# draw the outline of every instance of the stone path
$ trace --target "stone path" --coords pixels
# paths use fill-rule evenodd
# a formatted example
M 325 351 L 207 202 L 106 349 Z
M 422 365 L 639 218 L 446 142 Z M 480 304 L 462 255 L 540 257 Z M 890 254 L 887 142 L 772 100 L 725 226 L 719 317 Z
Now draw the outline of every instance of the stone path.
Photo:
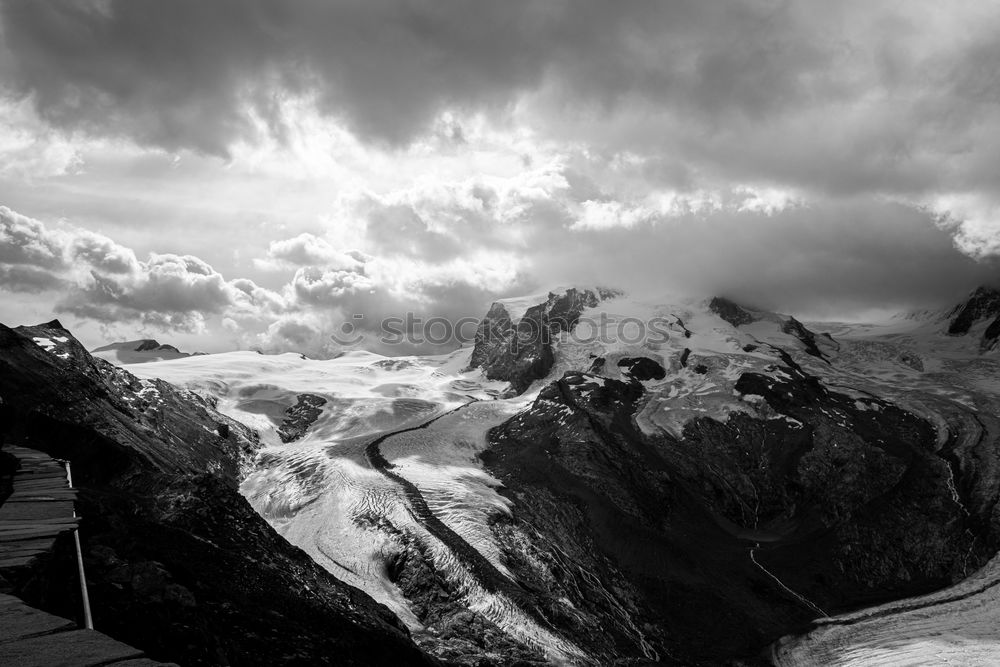
M 64 467 L 45 454 L 25 447 L 6 445 L 3 451 L 16 457 L 21 465 L 13 477 L 13 492 L 0 507 L 0 576 L 8 580 L 30 566 L 34 559 L 52 549 L 59 534 L 76 528 L 77 520 L 73 515 L 75 490 L 68 488 Z M 75 667 L 109 665 L 117 667 L 141 667 L 166 664 L 145 658 L 141 651 L 95 631 L 79 629 L 75 623 L 31 607 L 15 596 L 0 593 L 0 665 L 7 667 Z

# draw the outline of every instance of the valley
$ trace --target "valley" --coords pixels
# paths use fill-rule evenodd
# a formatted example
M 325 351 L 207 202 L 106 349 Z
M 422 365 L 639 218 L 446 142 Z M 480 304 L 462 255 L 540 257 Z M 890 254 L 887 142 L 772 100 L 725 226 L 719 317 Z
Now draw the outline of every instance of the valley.
M 241 493 L 282 534 L 334 575 L 392 608 L 426 649 L 451 661 L 518 651 L 528 661 L 581 664 L 662 659 L 670 662 L 780 659 L 792 664 L 836 628 L 840 651 L 855 625 L 862 644 L 866 625 L 831 622 L 845 611 L 946 588 L 983 567 L 996 551 L 997 429 L 990 415 L 999 397 L 990 370 L 996 363 L 975 339 L 989 323 L 972 322 L 967 338 L 947 334 L 948 313 L 875 325 L 809 324 L 727 302 L 672 299 L 648 305 L 609 291 L 569 291 L 531 305 L 496 303 L 484 323 L 500 337 L 436 357 L 387 357 L 351 351 L 329 361 L 235 352 L 128 366 L 139 377 L 160 378 L 208 397 L 224 413 L 259 431 L 264 446 L 242 477 Z M 310 418 L 290 440 L 280 430 L 304 396 L 316 397 Z M 667 335 L 623 342 L 622 321 L 655 322 Z M 512 343 L 525 316 L 552 333 L 550 342 Z M 812 622 L 817 629 L 770 654 L 767 645 L 789 631 L 808 631 Z M 471 363 L 477 359 L 495 370 L 485 372 Z

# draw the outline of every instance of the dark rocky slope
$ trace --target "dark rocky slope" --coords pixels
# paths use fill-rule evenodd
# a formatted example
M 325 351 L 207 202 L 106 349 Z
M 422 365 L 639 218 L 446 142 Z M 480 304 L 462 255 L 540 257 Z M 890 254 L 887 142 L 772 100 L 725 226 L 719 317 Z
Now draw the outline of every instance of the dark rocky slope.
M 545 388 L 531 407 L 490 432 L 490 448 L 481 455 L 488 469 L 500 479 L 514 505 L 514 519 L 500 519 L 492 526 L 505 551 L 508 566 L 523 581 L 571 603 L 575 619 L 561 627 L 602 664 L 659 659 L 680 664 L 728 664 L 737 660 L 756 661 L 765 645 L 821 615 L 940 588 L 972 572 L 997 550 L 995 476 L 980 461 L 995 448 L 995 432 L 969 433 L 958 413 L 951 440 L 938 452 L 930 423 L 875 396 L 861 401 L 836 392 L 783 353 L 784 364 L 772 374 L 743 373 L 735 389 L 761 403 L 756 414 L 733 413 L 724 421 L 704 416 L 687 422 L 680 438 L 641 433 L 633 420 L 647 390 L 637 381 L 624 382 L 573 372 Z
M 294 405 L 286 409 L 284 419 L 278 429 L 279 438 L 285 443 L 292 442 L 303 437 L 310 427 L 320 415 L 327 400 L 319 395 L 305 393 L 298 395 Z
M 1000 314 L 1000 291 L 989 287 L 981 286 L 972 292 L 967 300 L 955 307 L 950 314 L 948 333 L 952 335 L 963 335 L 968 333 L 973 324 L 980 320 L 995 317 Z
M 197 396 L 162 382 L 141 381 L 127 372 L 89 355 L 57 321 L 37 327 L 11 329 L 0 324 L 0 422 L 6 442 L 24 441 L 55 456 L 72 460 L 82 517 L 81 532 L 95 622 L 102 631 L 146 651 L 152 657 L 188 665 L 304 665 L 435 664 L 417 649 L 396 617 L 363 593 L 337 580 L 274 532 L 237 492 L 238 469 L 256 446 L 254 433 L 218 413 Z M 74 571 L 68 543 L 41 567 L 13 585 L 16 592 L 34 605 L 73 618 L 77 612 Z
M 728 299 L 723 297 L 713 297 L 709 303 L 709 309 L 734 327 L 752 323 L 758 319 L 751 310 L 747 309 Z
M 797 338 L 803 345 L 806 353 L 826 361 L 827 357 L 821 349 L 821 345 L 836 349 L 837 345 L 829 335 L 825 334 L 818 336 L 794 317 L 777 315 L 773 313 L 758 311 L 744 307 L 724 297 L 713 297 L 709 303 L 709 310 L 734 327 L 738 327 L 754 323 L 763 319 L 769 319 L 778 321 L 783 332 Z
M 949 335 L 963 336 L 969 333 L 970 329 L 979 321 L 989 319 L 991 321 L 980 339 L 980 349 L 984 352 L 994 349 L 1000 336 L 1000 291 L 990 287 L 982 286 L 972 292 L 967 300 L 955 307 L 949 314 L 949 325 L 947 331 Z

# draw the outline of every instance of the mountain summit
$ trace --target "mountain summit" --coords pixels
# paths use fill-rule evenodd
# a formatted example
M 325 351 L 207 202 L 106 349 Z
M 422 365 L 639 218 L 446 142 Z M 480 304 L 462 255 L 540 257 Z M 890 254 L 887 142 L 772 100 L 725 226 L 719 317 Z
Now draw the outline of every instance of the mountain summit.
M 95 356 L 114 363 L 129 364 L 175 359 L 191 356 L 191 354 L 182 352 L 172 345 L 160 343 L 154 339 L 139 339 L 108 344 L 94 349 L 90 352 Z

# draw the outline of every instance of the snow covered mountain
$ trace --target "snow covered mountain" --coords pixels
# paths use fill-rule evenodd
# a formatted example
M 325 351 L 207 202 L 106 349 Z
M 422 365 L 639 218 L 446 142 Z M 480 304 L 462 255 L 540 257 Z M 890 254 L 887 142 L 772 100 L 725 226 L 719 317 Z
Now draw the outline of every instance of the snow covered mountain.
M 492 304 L 472 346 L 434 357 L 387 357 L 355 351 L 330 360 L 239 352 L 187 357 L 126 366 L 139 378 L 164 380 L 205 398 L 217 411 L 257 431 L 262 445 L 241 479 L 240 491 L 267 522 L 331 574 L 391 608 L 423 649 L 455 664 L 635 664 L 654 660 L 680 664 L 898 664 L 899 660 L 944 657 L 960 662 L 998 653 L 992 588 L 1000 542 L 999 380 L 996 347 L 1000 297 L 983 288 L 952 309 L 873 324 L 817 324 L 747 307 L 723 298 L 635 300 L 615 291 L 578 288 Z
M 113 363 L 130 364 L 175 359 L 193 355 L 181 351 L 169 344 L 161 344 L 153 339 L 140 339 L 136 340 L 113 343 L 96 348 L 91 351 L 92 356 L 104 359 Z

